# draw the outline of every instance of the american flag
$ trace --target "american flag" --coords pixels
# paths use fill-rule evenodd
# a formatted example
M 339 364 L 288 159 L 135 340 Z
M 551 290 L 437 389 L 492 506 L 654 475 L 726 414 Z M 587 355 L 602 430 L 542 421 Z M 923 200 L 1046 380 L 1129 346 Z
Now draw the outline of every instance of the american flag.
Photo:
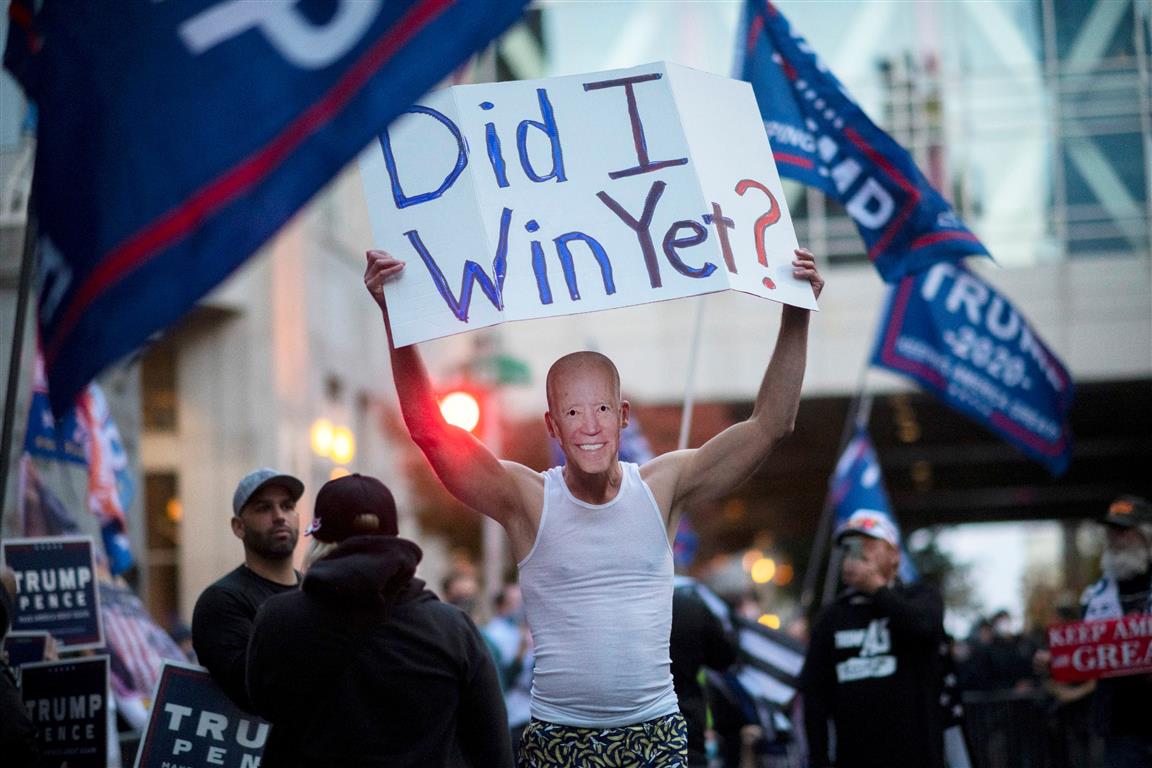
M 126 586 L 101 580 L 98 585 L 101 612 L 110 660 L 110 681 L 117 703 L 125 713 L 150 708 L 150 698 L 158 680 L 163 662 L 167 659 L 184 662 L 188 661 L 177 644 L 152 618 L 136 595 Z

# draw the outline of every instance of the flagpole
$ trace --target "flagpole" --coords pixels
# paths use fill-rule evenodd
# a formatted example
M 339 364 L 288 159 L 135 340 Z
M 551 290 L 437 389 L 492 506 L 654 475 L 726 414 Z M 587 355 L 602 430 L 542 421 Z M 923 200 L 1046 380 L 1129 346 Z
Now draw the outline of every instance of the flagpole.
M 1134 25 L 1133 31 L 1140 99 L 1140 116 L 1143 138 L 1144 159 L 1146 168 L 1152 167 L 1152 98 L 1148 95 L 1152 85 L 1149 70 L 1149 42 L 1148 37 L 1152 30 L 1152 11 L 1146 8 L 1142 11 L 1140 3 L 1133 3 Z M 1152 173 L 1146 173 L 1147 230 L 1149 244 L 1152 248 Z
M 834 508 L 830 484 L 825 496 L 823 507 L 805 573 L 800 600 L 801 607 L 806 613 L 814 607 L 819 566 L 828 552 L 834 517 Z M 873 397 L 867 390 L 867 376 L 870 369 L 870 360 L 866 357 L 860 373 L 857 386 L 845 420 L 839 445 L 836 455 L 839 460 L 856 431 L 867 427 L 872 409 Z M 839 566 L 834 552 L 829 559 L 821 601 L 816 607 L 828 601 L 834 588 L 834 568 Z
M 813 609 L 816 595 L 817 578 L 821 563 L 827 554 L 831 538 L 834 515 L 834 506 L 830 487 L 826 492 L 823 507 L 811 550 L 801 592 L 800 605 L 806 611 Z M 871 410 L 871 396 L 867 395 L 867 409 L 863 408 L 864 395 L 857 391 L 850 405 L 848 416 L 845 420 L 843 432 L 837 453 L 837 457 L 842 455 L 854 432 L 855 426 L 861 422 L 860 415 L 864 414 L 863 423 L 867 424 L 867 418 Z M 828 600 L 827 582 L 820 602 L 817 607 Z M 826 582 L 831 579 L 830 570 L 835 559 L 834 555 L 829 561 L 829 571 L 826 575 Z
M 35 176 L 33 176 L 32 191 L 28 199 L 22 256 L 18 280 L 17 302 L 8 372 L 2 430 L 0 434 L 0 510 L 4 510 L 7 497 L 9 473 L 12 465 L 11 457 L 16 407 L 23 359 L 23 346 L 28 305 L 31 293 L 37 253 L 37 220 L 34 204 Z M 0 538 L 2 538 L 2 525 L 0 525 Z M 0 522 L 4 517 L 0 511 Z
M 700 296 L 697 302 L 693 333 L 689 352 L 680 430 L 677 446 L 678 451 L 688 448 L 689 436 L 693 417 L 694 401 L 694 388 L 695 372 L 699 349 L 701 342 L 704 311 L 704 297 Z

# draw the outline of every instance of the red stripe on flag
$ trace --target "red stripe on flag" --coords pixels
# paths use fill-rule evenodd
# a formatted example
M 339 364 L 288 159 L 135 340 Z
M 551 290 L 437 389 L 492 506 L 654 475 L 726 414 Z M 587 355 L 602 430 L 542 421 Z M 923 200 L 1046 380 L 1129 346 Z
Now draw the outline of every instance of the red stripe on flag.
M 204 218 L 246 192 L 276 168 L 281 161 L 339 112 L 388 59 L 451 5 L 456 0 L 426 0 L 413 8 L 356 62 L 329 91 L 248 160 L 208 184 L 186 201 L 118 245 L 77 290 L 44 350 L 45 363 L 51 366 L 65 337 L 73 330 L 85 310 L 101 293 L 158 254 L 159 250 L 186 235 Z
M 908 372 L 921 377 L 941 389 L 946 389 L 947 383 L 944 377 L 939 371 L 924 364 L 904 357 L 896 349 L 896 343 L 902 329 L 906 309 L 914 288 L 914 279 L 905 277 L 898 286 L 888 322 L 888 327 L 881 355 L 882 360 L 887 367 Z
M 1065 451 L 1066 433 L 1062 431 L 1059 439 L 1053 442 L 1029 430 L 1002 412 L 997 411 L 990 414 L 990 421 L 999 428 L 1012 435 L 1018 440 L 1026 444 L 1039 454 L 1047 456 L 1058 456 Z
M 105 613 L 104 618 L 109 630 L 111 647 L 124 665 L 129 675 L 129 680 L 123 681 L 133 692 L 150 693 L 155 681 L 155 675 L 150 668 L 156 662 L 155 655 L 150 653 L 147 644 L 142 641 L 134 627 L 135 619 L 129 615 L 125 615 L 120 607 L 115 607 Z
M 18 26 L 25 29 L 30 34 L 33 21 L 32 11 L 22 3 L 17 0 L 15 0 L 9 5 L 8 15 L 12 22 Z
M 757 40 L 763 28 L 764 22 L 761 15 L 758 12 L 754 17 L 749 25 L 749 31 L 746 40 L 746 50 L 749 54 L 753 51 Z
M 972 234 L 968 232 L 952 231 L 945 231 L 926 234 L 912 242 L 908 249 L 913 250 L 947 240 L 963 240 L 976 242 L 977 238 Z
M 814 162 L 808 158 L 785 153 L 775 152 L 773 154 L 775 161 L 793 165 L 810 170 L 814 167 Z
M 844 133 L 853 143 L 888 174 L 890 178 L 909 194 L 909 201 L 885 229 L 884 233 L 868 252 L 868 258 L 874 262 L 880 252 L 885 248 L 918 204 L 921 197 L 919 190 L 900 173 L 888 160 L 885 156 L 878 152 L 869 144 L 852 128 L 845 128 Z

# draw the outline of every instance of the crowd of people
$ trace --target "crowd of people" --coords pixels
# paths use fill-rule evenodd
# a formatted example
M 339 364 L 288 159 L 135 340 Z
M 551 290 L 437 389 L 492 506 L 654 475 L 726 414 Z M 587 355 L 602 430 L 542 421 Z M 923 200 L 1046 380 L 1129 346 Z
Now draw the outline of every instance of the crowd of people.
M 440 584 L 438 597 L 415 575 L 421 549 L 398 535 L 396 507 L 390 491 L 376 479 L 355 474 L 328 483 L 318 492 L 308 534 L 312 539 L 303 576 L 290 567 L 298 524 L 294 505 L 304 488 L 289 475 L 263 468 L 242 479 L 237 489 L 231 526 L 243 545 L 245 563 L 206 590 L 196 606 L 193 634 L 199 656 L 237 703 L 274 723 L 265 753 L 266 765 L 353 764 L 367 754 L 382 756 L 386 765 L 513 765 L 527 727 L 548 728 L 532 708 L 537 649 L 516 580 L 501 586 L 491 606 L 481 605 L 478 581 L 472 569 L 455 569 Z M 1012 692 L 1051 703 L 1050 760 L 1029 765 L 1147 767 L 1152 743 L 1143 710 L 1151 681 L 1140 676 L 1070 685 L 1050 682 L 1043 638 L 1017 632 L 1006 610 L 977 622 L 970 636 L 953 645 L 944 632 L 942 597 L 928 582 L 900 583 L 901 535 L 885 514 L 861 509 L 836 530 L 843 590 L 816 618 L 808 642 L 789 747 L 773 759 L 763 734 L 749 743 L 739 729 L 758 724 L 756 716 L 737 715 L 734 728 L 724 728 L 724 697 L 703 673 L 722 674 L 742 658 L 732 621 L 740 608 L 701 600 L 702 585 L 676 577 L 667 651 L 677 710 L 684 732 L 634 731 L 674 746 L 676 755 L 655 753 L 648 764 L 676 766 L 949 766 L 1009 763 L 975 760 L 944 737 L 949 728 L 964 722 L 957 690 L 979 705 L 984 694 Z M 1085 592 L 1083 609 L 1063 614 L 1068 621 L 1151 611 L 1152 507 L 1140 499 L 1121 500 L 1102 518 L 1109 535 L 1102 559 L 1103 578 Z M 552 741 L 553 755 L 521 750 L 519 765 L 585 765 L 602 728 L 570 727 Z M 1005 717 L 985 736 L 993 742 L 1021 726 Z M 633 737 L 616 748 L 643 754 L 647 744 Z
M 563 451 L 564 465 L 542 472 L 494 457 L 475 437 L 443 420 L 417 348 L 392 345 L 382 285 L 405 268 L 386 252 L 369 252 L 364 284 L 383 310 L 395 383 L 407 429 L 446 488 L 468 506 L 502 524 L 518 567 L 518 584 L 503 589 L 482 632 L 468 615 L 478 592 L 464 577 L 446 580 L 441 601 L 414 575 L 422 553 L 417 545 L 399 536 L 395 503 L 389 490 L 375 478 L 353 475 L 331 481 L 318 491 L 308 533 L 314 539 L 303 576 L 291 567 L 300 522 L 294 505 L 304 491 L 299 479 L 266 468 L 243 478 L 233 499 L 232 531 L 244 545 L 245 563 L 205 590 L 194 611 L 193 640 L 198 657 L 237 703 L 273 724 L 263 760 L 266 766 L 344 764 L 512 766 L 514 738 L 520 766 L 686 765 L 689 736 L 670 666 L 673 590 L 672 539 L 684 508 L 727 494 L 746 478 L 793 428 L 805 366 L 809 311 L 785 305 L 779 335 L 751 416 L 695 449 L 664 454 L 641 466 L 619 461 L 620 436 L 630 416 L 614 363 L 600 353 L 578 352 L 560 358 L 547 374 L 545 427 Z M 824 285 L 810 252 L 796 250 L 793 275 L 810 283 L 816 296 Z
M 454 571 L 433 590 L 418 575 L 422 549 L 400 535 L 396 499 L 379 479 L 355 473 L 330 481 L 316 492 L 303 567 L 295 568 L 304 484 L 293 475 L 264 467 L 248 474 L 237 484 L 228 525 L 243 548 L 243 563 L 207 588 L 196 603 L 189 637 L 196 656 L 230 699 L 272 724 L 261 764 L 268 767 L 338 765 L 523 767 L 652 766 L 776 765 L 849 768 L 963 766 L 964 745 L 948 739 L 963 719 L 958 692 L 1036 684 L 1045 678 L 1046 653 L 1008 636 L 1004 616 L 993 616 L 965 640 L 957 668 L 943 624 L 943 600 L 931 584 L 900 582 L 901 533 L 883 512 L 860 509 L 835 530 L 842 590 L 813 622 L 793 707 L 759 702 L 732 671 L 746 656 L 732 622 L 738 611 L 701 598 L 707 591 L 675 580 L 671 541 L 684 510 L 733 491 L 793 428 L 805 366 L 809 311 L 788 306 L 751 415 L 695 449 L 670 452 L 639 465 L 619 460 L 620 437 L 631 413 L 614 363 L 597 352 L 561 356 L 547 373 L 545 426 L 563 452 L 563 464 L 543 472 L 495 457 L 480 441 L 443 420 L 417 348 L 393 346 L 382 286 L 405 268 L 387 252 L 369 251 L 364 283 L 383 311 L 394 379 L 406 427 L 443 485 L 465 505 L 503 525 L 517 566 L 517 578 L 499 589 L 491 606 L 483 605 L 474 572 Z M 1123 498 L 1102 519 L 1109 532 L 1100 581 L 1086 592 L 1083 617 L 1093 619 L 1151 612 L 1152 508 L 1142 499 Z M 1072 687 L 1048 686 L 1061 708 L 1090 700 L 1099 720 L 1108 766 L 1152 767 L 1151 679 L 1135 676 Z M 824 284 L 811 253 L 798 248 L 792 267 L 818 296 Z M 4 722 L 5 745 L 28 742 L 22 719 Z M 0 701 L 9 712 L 12 686 L 3 678 Z M 773 752 L 762 747 L 782 739 L 795 746 Z M 725 727 L 725 706 L 739 715 Z

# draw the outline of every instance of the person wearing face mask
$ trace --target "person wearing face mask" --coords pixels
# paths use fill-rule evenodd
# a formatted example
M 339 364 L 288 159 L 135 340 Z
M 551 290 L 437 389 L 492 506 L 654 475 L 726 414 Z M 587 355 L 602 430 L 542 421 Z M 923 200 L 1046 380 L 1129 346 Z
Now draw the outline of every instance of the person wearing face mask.
M 800 682 L 812 768 L 889 768 L 893 766 L 944 768 L 943 714 L 939 702 L 942 691 L 939 647 L 944 638 L 942 599 L 936 590 L 922 583 L 904 585 L 896 578 L 901 557 L 899 532 L 887 516 L 874 510 L 859 509 L 836 531 L 836 541 L 842 549 L 843 593 L 817 617 Z M 835 729 L 834 756 L 829 737 L 829 724 Z
M 1152 614 L 1152 504 L 1140 497 L 1122 496 L 1114 501 L 1101 521 L 1106 529 L 1107 541 L 1101 557 L 1102 578 L 1087 589 L 1081 600 L 1085 620 L 1115 619 L 1128 614 Z M 1152 768 L 1152 716 L 1148 715 L 1152 698 L 1152 675 L 1133 675 L 1097 680 L 1093 703 L 1096 728 L 1105 740 L 1106 764 L 1112 768 Z
M 630 420 L 631 404 L 622 397 L 619 369 L 608 356 L 589 350 L 568 353 L 553 363 L 546 376 L 544 426 L 563 452 L 564 464 L 541 472 L 515 461 L 501 460 L 469 432 L 445 422 L 417 345 L 395 346 L 386 309 L 385 283 L 402 278 L 406 264 L 384 251 L 367 252 L 364 285 L 383 312 L 393 376 L 405 425 L 442 484 L 458 501 L 500 523 L 508 536 L 534 644 L 535 664 L 528 724 L 521 739 L 520 764 L 534 768 L 581 768 L 594 764 L 681 766 L 687 761 L 687 727 L 679 710 L 669 660 L 674 568 L 671 544 L 683 511 L 726 496 L 749 477 L 794 429 L 806 364 L 809 310 L 784 306 L 776 342 L 749 416 L 694 448 L 672 451 L 640 464 L 620 460 L 621 437 Z M 808 282 L 816 299 L 825 285 L 810 251 L 794 250 L 791 275 Z

